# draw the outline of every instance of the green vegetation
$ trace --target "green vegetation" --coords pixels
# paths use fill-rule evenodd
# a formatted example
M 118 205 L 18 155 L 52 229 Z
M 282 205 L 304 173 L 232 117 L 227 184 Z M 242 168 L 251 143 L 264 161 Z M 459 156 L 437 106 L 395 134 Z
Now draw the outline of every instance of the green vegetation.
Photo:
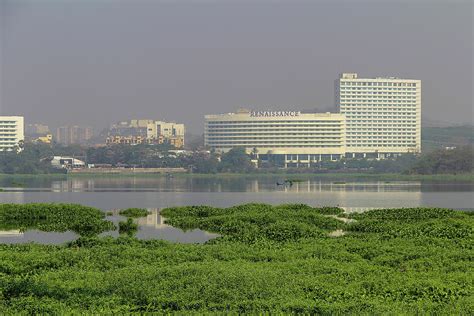
M 125 234 L 132 235 L 136 232 L 138 228 L 138 224 L 135 223 L 132 218 L 128 218 L 126 219 L 128 220 L 119 222 L 119 233 L 121 234 Z
M 440 149 L 421 156 L 409 172 L 419 174 L 444 174 L 471 173 L 474 169 L 474 147 L 459 147 L 461 148 L 449 149 L 451 150 Z
M 104 231 L 113 230 L 114 226 L 112 222 L 104 220 L 105 214 L 98 209 L 81 205 L 71 204 L 32 203 L 30 204 L 0 204 L 0 229 L 19 229 L 24 231 L 28 229 L 37 229 L 45 231 L 53 231 L 62 232 L 70 230 L 84 236 L 89 236 L 96 235 Z
M 126 208 L 128 209 L 120 210 L 119 214 L 123 216 L 135 218 L 148 216 L 150 212 L 146 209 L 140 208 Z
M 142 241 L 126 236 L 115 238 L 82 237 L 64 246 L 20 245 L 0 245 L 0 310 L 6 314 L 81 314 L 166 312 L 171 313 L 264 313 L 346 314 L 471 314 L 474 309 L 474 289 L 472 236 L 474 225 L 474 215 L 450 210 L 419 208 L 415 209 L 377 210 L 349 216 L 354 222 L 345 223 L 337 218 L 344 216 L 338 207 L 314 208 L 304 205 L 282 205 L 248 204 L 226 208 L 199 206 L 168 208 L 162 212 L 170 223 L 184 229 L 201 228 L 218 233 L 222 236 L 205 244 L 173 244 L 162 241 Z M 348 233 L 340 237 L 329 237 L 327 233 L 339 228 Z
M 251 161 L 250 156 L 246 154 L 245 148 L 233 148 L 222 155 L 220 164 L 217 165 L 217 170 L 220 172 L 251 172 L 255 169 L 255 165 Z
M 52 156 L 69 154 L 74 155 L 80 151 L 78 146 L 72 146 L 66 147 L 57 145 L 53 147 L 45 144 L 27 144 L 22 151 L 18 153 L 15 151 L 4 151 L 0 152 L 0 173 L 9 174 L 36 174 L 63 173 L 66 171 L 52 168 L 50 162 Z
M 440 127 L 422 127 L 422 146 L 423 150 L 429 152 L 436 149 L 448 147 L 459 146 L 474 146 L 474 125 L 466 125 L 464 126 Z
M 184 168 L 193 173 L 206 174 L 236 173 L 241 174 L 295 173 L 304 174 L 339 173 L 382 174 L 388 173 L 405 174 L 444 174 L 473 173 L 472 143 L 468 142 L 465 148 L 458 144 L 450 144 L 458 147 L 449 151 L 444 148 L 434 151 L 424 149 L 421 156 L 406 154 L 393 158 L 380 160 L 363 158 L 351 159 L 343 159 L 339 161 L 321 161 L 308 168 L 298 168 L 282 170 L 281 166 L 277 166 L 272 162 L 259 161 L 259 169 L 256 169 L 252 159 L 257 159 L 259 152 L 255 149 L 247 155 L 244 148 L 235 148 L 220 156 L 215 153 L 195 152 L 184 155 L 177 155 L 170 151 L 169 146 L 163 146 L 143 144 L 135 146 L 123 145 L 113 145 L 96 148 L 92 147 L 28 144 L 22 152 L 0 152 L 0 174 L 34 174 L 65 173 L 65 170 L 51 168 L 50 163 L 51 157 L 55 155 L 65 155 L 83 159 L 90 164 L 118 167 L 173 168 Z M 96 169 L 99 174 L 101 169 Z

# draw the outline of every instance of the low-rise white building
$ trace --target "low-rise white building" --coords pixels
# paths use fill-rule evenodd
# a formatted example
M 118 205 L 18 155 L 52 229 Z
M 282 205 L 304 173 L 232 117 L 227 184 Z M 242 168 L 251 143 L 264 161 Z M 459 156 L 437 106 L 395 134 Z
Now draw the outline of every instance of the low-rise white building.
M 54 156 L 51 162 L 52 167 L 60 169 L 72 169 L 85 168 L 86 165 L 84 161 L 72 157 Z
M 20 116 L 0 116 L 0 151 L 21 150 L 23 146 L 24 140 L 24 117 Z
M 273 162 L 276 166 L 287 167 L 310 166 L 324 160 L 338 160 L 345 154 L 345 119 L 344 115 L 332 113 L 302 113 L 298 111 L 248 111 L 244 110 L 237 113 L 210 115 L 205 115 L 205 144 L 218 152 L 225 152 L 236 147 L 244 147 L 247 153 L 251 154 L 263 161 Z

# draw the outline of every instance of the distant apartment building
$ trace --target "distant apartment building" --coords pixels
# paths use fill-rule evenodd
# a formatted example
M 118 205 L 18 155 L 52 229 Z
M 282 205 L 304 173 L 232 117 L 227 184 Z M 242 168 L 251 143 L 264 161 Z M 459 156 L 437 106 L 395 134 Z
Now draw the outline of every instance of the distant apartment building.
M 231 113 L 205 116 L 205 144 L 218 152 L 226 152 L 235 147 L 244 147 L 247 153 L 257 155 L 260 160 L 271 162 L 280 167 L 293 167 L 317 165 L 319 161 L 332 160 L 339 160 L 345 153 L 345 119 L 343 115 L 335 113 L 302 113 L 298 111 L 240 111 L 236 113 Z
M 108 131 L 108 136 L 112 135 L 113 136 L 139 136 L 146 137 L 147 133 L 147 127 L 149 123 L 153 123 L 155 120 L 143 119 L 138 120 L 133 118 L 132 120 L 119 122 L 111 125 Z
M 144 120 L 133 120 L 121 122 L 112 125 L 109 130 L 106 139 L 106 144 L 128 144 L 132 145 L 143 144 L 169 144 L 177 148 L 184 148 L 184 141 L 185 129 L 184 124 L 180 124 L 172 122 L 167 122 L 142 119 Z
M 52 160 L 51 161 L 51 166 L 58 169 L 71 169 L 84 168 L 85 166 L 85 162 L 81 160 L 71 157 L 54 156 Z
M 0 116 L 0 151 L 10 151 L 15 149 L 20 150 L 22 149 L 24 140 L 24 118 L 21 116 Z
M 75 126 L 64 126 L 57 128 L 55 142 L 66 145 L 87 143 L 91 139 L 93 135 L 93 131 L 91 127 Z
M 185 128 L 184 124 L 180 124 L 172 122 L 156 121 L 147 125 L 147 139 L 155 141 L 159 143 L 167 143 L 177 148 L 183 148 L 184 146 Z
M 135 145 L 147 143 L 147 141 L 146 137 L 138 135 L 138 136 L 133 135 L 129 136 L 117 135 L 113 135 L 115 136 L 108 136 L 106 139 L 106 143 L 107 145 L 116 144 L 120 144 Z
M 36 136 L 49 134 L 50 132 L 49 126 L 43 124 L 37 123 L 33 123 L 35 124 L 30 124 L 26 125 L 25 130 L 25 135 L 30 136 Z
M 346 117 L 346 157 L 350 158 L 367 157 L 382 158 L 403 153 L 419 153 L 421 149 L 421 80 L 405 79 L 391 77 L 361 78 L 355 73 L 343 73 L 335 82 L 335 102 L 339 112 Z

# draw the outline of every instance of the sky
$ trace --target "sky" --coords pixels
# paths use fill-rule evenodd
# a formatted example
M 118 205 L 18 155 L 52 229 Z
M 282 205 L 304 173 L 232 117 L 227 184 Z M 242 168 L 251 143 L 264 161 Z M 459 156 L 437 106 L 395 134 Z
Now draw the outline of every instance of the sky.
M 422 118 L 427 120 L 453 124 L 473 123 L 473 1 L 456 1 L 388 0 L 278 1 L 216 0 L 212 1 L 76 0 L 0 0 L 0 115 L 24 115 L 26 123 L 44 123 L 54 127 L 67 124 L 87 125 L 99 130 L 114 122 L 132 119 L 155 119 L 183 122 L 191 133 L 202 133 L 205 114 L 227 113 L 243 108 L 258 110 L 292 110 L 329 109 L 334 106 L 334 80 L 343 72 L 357 72 L 360 77 L 391 76 L 422 80 Z

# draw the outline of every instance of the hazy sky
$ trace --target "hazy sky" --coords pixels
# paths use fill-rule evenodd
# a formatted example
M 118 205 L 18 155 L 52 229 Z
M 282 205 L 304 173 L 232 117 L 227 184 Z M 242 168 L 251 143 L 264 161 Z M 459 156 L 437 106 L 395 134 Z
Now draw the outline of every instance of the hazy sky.
M 423 118 L 457 123 L 473 121 L 473 5 L 471 1 L 269 1 L 142 1 L 68 0 L 44 1 L 0 0 L 0 72 L 0 115 L 24 115 L 27 123 L 42 122 L 54 126 L 65 124 L 80 124 L 102 128 L 115 121 L 137 118 L 173 120 L 185 123 L 191 132 L 201 132 L 204 114 L 231 112 L 241 107 L 256 109 L 306 109 L 331 107 L 334 103 L 334 81 L 340 72 L 358 72 L 360 76 L 395 76 L 422 80 L 422 102 Z

